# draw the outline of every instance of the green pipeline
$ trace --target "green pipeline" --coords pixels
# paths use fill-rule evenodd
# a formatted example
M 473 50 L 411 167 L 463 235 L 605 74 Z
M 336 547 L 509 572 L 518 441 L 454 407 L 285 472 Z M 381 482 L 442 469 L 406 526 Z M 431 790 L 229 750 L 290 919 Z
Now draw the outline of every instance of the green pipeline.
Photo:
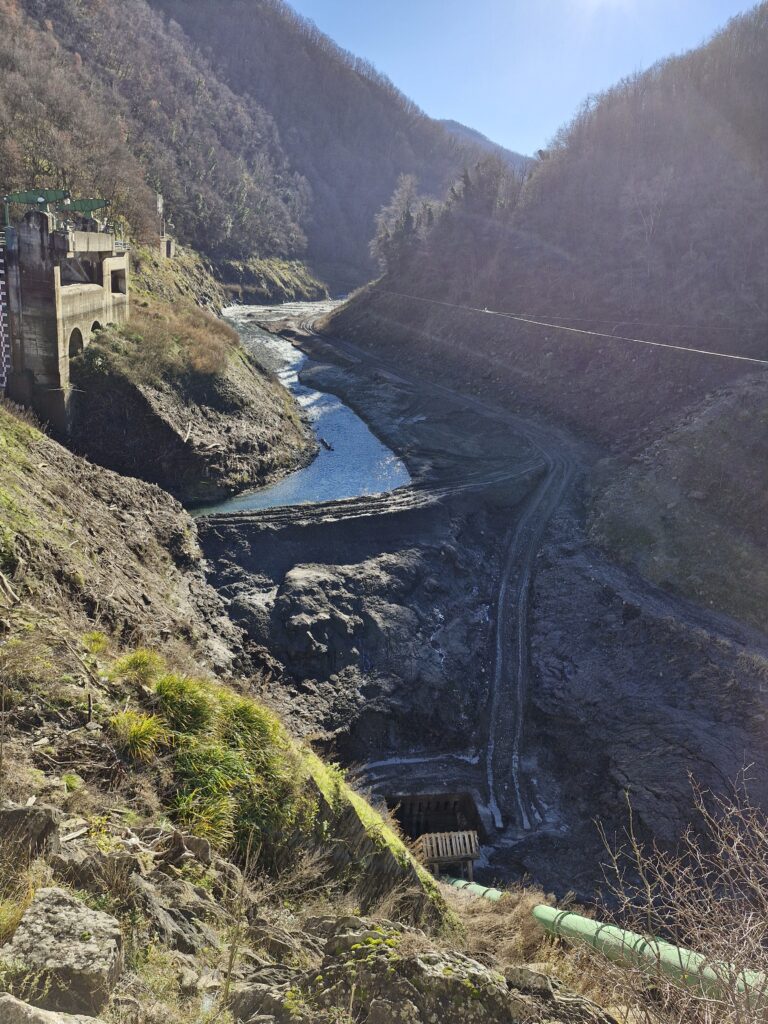
M 468 881 L 447 876 L 442 876 L 440 881 L 451 886 L 464 891 L 470 895 L 487 899 L 494 902 L 498 902 L 502 896 L 502 892 L 493 888 L 488 888 Z
M 728 965 L 713 963 L 700 954 L 657 939 L 650 939 L 638 934 L 545 905 L 538 905 L 532 911 L 534 918 L 550 933 L 567 939 L 572 942 L 590 945 L 612 961 L 624 966 L 640 968 L 651 975 L 660 973 L 687 986 L 699 988 L 716 997 L 734 989 L 742 994 L 746 994 L 752 1007 L 768 1005 L 768 976 L 761 972 L 743 970 L 734 977 L 734 969 Z

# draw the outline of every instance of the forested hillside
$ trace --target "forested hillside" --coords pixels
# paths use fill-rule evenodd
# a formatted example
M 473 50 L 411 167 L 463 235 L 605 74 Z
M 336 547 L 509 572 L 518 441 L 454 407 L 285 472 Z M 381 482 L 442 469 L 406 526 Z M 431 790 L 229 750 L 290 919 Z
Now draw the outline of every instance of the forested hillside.
M 304 258 L 338 290 L 362 283 L 376 270 L 367 252 L 376 213 L 391 196 L 401 173 L 414 174 L 422 191 L 437 196 L 480 150 L 463 145 L 423 114 L 372 67 L 345 52 L 279 0 L 227 0 L 217 4 L 160 0 L 127 0 L 119 5 L 99 0 L 0 0 L 0 186 L 5 190 L 49 185 L 107 197 L 140 237 L 147 238 L 157 227 L 154 192 L 161 192 L 178 237 L 219 262 L 257 258 Z
M 534 162 L 532 158 L 511 150 L 494 142 L 482 133 L 458 121 L 447 119 L 439 122 L 445 129 L 461 143 L 474 147 L 490 155 L 497 156 L 515 170 L 527 171 Z
M 768 533 L 760 481 L 765 478 L 765 413 L 768 391 L 768 286 L 768 3 L 733 20 L 705 46 L 624 81 L 584 105 L 523 182 L 493 158 L 462 176 L 441 205 L 424 203 L 406 182 L 380 222 L 377 249 L 388 272 L 337 313 L 329 329 L 440 377 L 509 407 L 538 411 L 596 441 L 616 455 L 592 478 L 591 538 L 656 582 L 764 627 L 768 584 L 764 570 Z M 653 347 L 630 338 L 679 347 Z
M 705 46 L 624 81 L 586 104 L 559 134 L 525 183 L 509 173 L 499 160 L 488 160 L 456 184 L 443 206 L 421 205 L 404 191 L 401 209 L 387 221 L 388 276 L 376 293 L 384 303 L 387 290 L 505 312 L 584 329 L 748 355 L 767 356 L 768 301 L 768 3 L 733 21 Z M 474 313 L 461 327 L 465 339 L 471 321 L 473 358 L 496 361 L 491 373 L 525 373 L 525 386 L 517 393 L 549 404 L 575 422 L 605 436 L 642 423 L 750 366 L 660 351 Z M 434 339 L 437 318 L 452 316 L 452 329 L 458 329 L 457 312 L 398 299 L 394 319 Z M 476 340 L 489 339 L 482 354 Z
M 150 0 L 184 28 L 235 93 L 252 98 L 267 109 L 274 118 L 292 164 L 310 183 L 313 196 L 311 215 L 306 224 L 311 262 L 321 275 L 338 289 L 360 284 L 376 271 L 368 252 L 375 214 L 390 198 L 401 174 L 414 174 L 423 193 L 440 196 L 467 161 L 476 160 L 480 150 L 449 135 L 439 123 L 428 118 L 369 64 L 346 52 L 281 0 L 218 0 L 214 18 L 209 0 Z
M 289 168 L 271 117 L 253 101 L 238 98 L 218 80 L 180 31 L 169 30 L 143 0 L 115 4 L 94 0 L 5 0 L 0 6 L 0 180 L 5 187 L 63 186 L 107 196 L 140 234 L 153 225 L 154 189 L 163 193 L 180 238 L 213 256 L 287 255 L 302 251 L 305 239 L 299 225 L 307 210 L 307 184 Z

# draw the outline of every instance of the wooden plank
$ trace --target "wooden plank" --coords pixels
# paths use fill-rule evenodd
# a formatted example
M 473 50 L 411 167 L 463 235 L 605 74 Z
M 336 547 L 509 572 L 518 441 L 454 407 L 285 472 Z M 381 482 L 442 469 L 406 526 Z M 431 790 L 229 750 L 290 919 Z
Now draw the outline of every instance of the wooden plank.
M 479 839 L 476 831 L 464 831 L 437 833 L 425 833 L 415 841 L 414 850 L 423 862 L 428 864 L 449 863 L 461 861 L 470 861 L 479 858 Z

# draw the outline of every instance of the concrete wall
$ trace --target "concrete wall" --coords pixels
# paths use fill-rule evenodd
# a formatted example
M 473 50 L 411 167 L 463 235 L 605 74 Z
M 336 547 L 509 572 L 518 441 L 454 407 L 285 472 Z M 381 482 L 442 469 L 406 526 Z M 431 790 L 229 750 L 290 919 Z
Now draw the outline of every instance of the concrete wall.
M 53 215 L 31 210 L 17 228 L 7 228 L 8 295 L 12 346 L 12 368 L 7 391 L 14 400 L 30 405 L 58 431 L 67 432 L 70 420 L 70 358 L 89 344 L 95 326 L 124 322 L 129 317 L 129 258 L 127 253 L 115 254 L 114 236 L 107 233 L 54 230 Z M 67 261 L 84 258 L 98 263 L 98 278 L 103 284 L 88 283 L 62 284 L 61 268 Z

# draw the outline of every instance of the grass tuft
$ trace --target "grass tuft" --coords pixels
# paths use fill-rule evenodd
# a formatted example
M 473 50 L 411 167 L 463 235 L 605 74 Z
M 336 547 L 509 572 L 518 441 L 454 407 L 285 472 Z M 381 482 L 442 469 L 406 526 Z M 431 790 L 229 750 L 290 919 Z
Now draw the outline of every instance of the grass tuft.
M 247 698 L 232 696 L 225 693 L 221 695 L 218 723 L 218 732 L 222 742 L 229 746 L 246 750 L 251 757 L 277 743 L 280 733 L 280 723 L 276 716 L 264 707 Z
M 164 659 L 157 653 L 144 648 L 140 648 L 119 659 L 112 668 L 110 675 L 113 679 L 145 686 L 150 686 L 165 669 Z
M 180 734 L 198 735 L 210 729 L 214 722 L 216 713 L 215 703 L 209 686 L 200 681 L 184 675 L 169 673 L 157 678 L 155 686 L 155 697 L 157 706 L 171 729 Z
M 168 742 L 168 733 L 164 723 L 159 717 L 131 710 L 126 710 L 116 714 L 109 719 L 109 730 L 118 749 L 132 759 L 142 763 L 148 763 L 155 757 L 159 748 Z

